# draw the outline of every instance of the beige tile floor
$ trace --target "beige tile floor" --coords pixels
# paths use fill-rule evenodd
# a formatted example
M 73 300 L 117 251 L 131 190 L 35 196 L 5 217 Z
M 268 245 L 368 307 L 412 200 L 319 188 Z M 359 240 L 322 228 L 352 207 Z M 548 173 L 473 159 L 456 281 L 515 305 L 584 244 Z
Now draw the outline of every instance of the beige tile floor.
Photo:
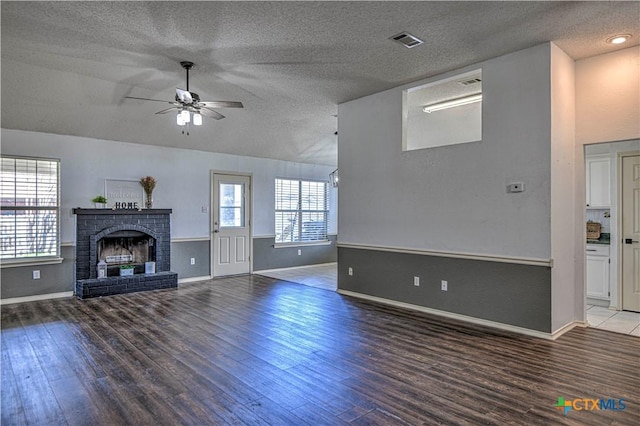
M 328 290 L 332 291 L 336 291 L 337 287 L 337 263 L 329 263 L 331 264 L 316 265 L 294 268 L 281 269 L 263 272 L 257 272 L 257 274 Z M 640 337 L 640 313 L 624 311 L 617 311 L 598 306 L 587 305 L 587 320 L 590 326 L 596 328 Z
M 337 291 L 337 263 L 328 263 L 330 264 L 315 265 L 302 267 L 282 269 L 263 272 L 257 272 L 257 274 L 270 277 L 324 289 L 333 291 Z
M 640 313 L 625 311 L 619 311 L 611 310 L 607 308 L 598 306 L 587 305 L 587 320 L 590 326 L 596 328 L 621 333 L 628 334 L 640 337 Z

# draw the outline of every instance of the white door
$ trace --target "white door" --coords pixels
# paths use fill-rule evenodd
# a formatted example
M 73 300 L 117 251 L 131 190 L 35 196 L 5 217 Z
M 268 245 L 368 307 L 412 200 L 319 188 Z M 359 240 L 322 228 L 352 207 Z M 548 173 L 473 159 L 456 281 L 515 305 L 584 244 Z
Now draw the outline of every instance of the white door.
M 622 236 L 623 240 L 622 249 L 622 309 L 640 312 L 640 156 L 624 156 L 622 160 Z
M 250 191 L 251 178 L 249 176 L 218 174 L 213 174 L 213 194 L 212 237 L 213 277 L 250 273 L 250 267 L 251 229 L 250 216 L 251 212 L 250 205 L 251 196 Z

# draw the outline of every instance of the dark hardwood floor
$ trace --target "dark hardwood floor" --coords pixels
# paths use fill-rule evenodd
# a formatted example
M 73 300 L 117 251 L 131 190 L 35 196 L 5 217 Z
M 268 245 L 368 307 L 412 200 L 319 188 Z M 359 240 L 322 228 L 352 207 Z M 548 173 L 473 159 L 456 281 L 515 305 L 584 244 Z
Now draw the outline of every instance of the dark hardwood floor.
M 111 425 L 246 424 L 250 425 L 491 424 L 539 424 L 640 425 L 640 338 L 592 329 L 575 329 L 554 342 L 506 333 L 419 313 L 345 297 L 333 292 L 259 276 L 244 276 L 184 285 L 180 288 L 86 300 L 62 299 L 3 306 L 1 311 L 2 387 L 2 425 Z M 566 416 L 554 407 L 559 398 L 625 399 L 625 410 L 569 411 Z

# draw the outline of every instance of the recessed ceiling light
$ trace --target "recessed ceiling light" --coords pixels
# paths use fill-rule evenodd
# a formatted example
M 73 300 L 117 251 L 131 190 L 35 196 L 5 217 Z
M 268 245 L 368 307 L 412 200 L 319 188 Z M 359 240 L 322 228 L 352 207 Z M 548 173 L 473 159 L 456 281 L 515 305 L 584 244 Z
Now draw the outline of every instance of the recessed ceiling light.
M 618 34 L 620 35 L 615 35 L 611 37 L 610 37 L 606 40 L 608 43 L 615 44 L 621 44 L 627 41 L 632 36 L 629 34 Z

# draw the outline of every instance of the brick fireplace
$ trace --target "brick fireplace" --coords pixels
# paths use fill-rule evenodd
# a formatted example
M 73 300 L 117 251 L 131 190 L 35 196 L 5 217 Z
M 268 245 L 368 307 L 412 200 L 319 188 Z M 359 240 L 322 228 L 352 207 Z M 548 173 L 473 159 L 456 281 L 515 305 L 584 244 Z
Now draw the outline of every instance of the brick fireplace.
M 177 274 L 170 271 L 170 219 L 171 209 L 117 210 L 107 209 L 85 209 L 77 208 L 72 211 L 77 215 L 76 226 L 76 249 L 75 294 L 81 299 L 116 294 L 177 287 Z M 98 278 L 98 261 L 107 263 L 107 277 Z M 120 268 L 124 264 L 133 269 L 133 275 L 120 277 Z M 145 273 L 146 262 L 155 262 L 155 273 Z

